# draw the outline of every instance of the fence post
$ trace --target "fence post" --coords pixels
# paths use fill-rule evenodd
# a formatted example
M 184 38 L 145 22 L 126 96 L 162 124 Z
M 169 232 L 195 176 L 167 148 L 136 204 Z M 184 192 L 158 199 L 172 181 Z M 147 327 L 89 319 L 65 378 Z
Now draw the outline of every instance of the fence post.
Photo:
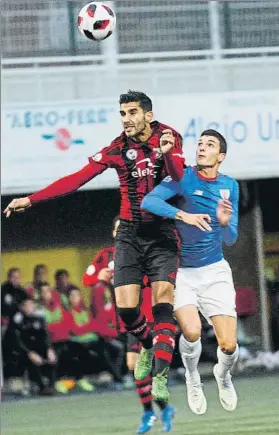
M 113 33 L 110 37 L 103 41 L 101 41 L 101 51 L 104 57 L 104 63 L 110 68 L 112 68 L 117 67 L 118 61 L 118 54 L 119 50 L 117 36 L 117 28 L 116 28 Z M 116 6 L 114 1 L 106 1 L 106 4 L 109 6 L 115 11 L 115 6 Z
M 230 2 L 225 2 L 223 5 L 224 28 L 224 48 L 229 49 L 227 48 L 232 48 L 232 34 L 231 21 L 231 17 Z
M 263 233 L 262 214 L 259 202 L 257 181 L 255 181 L 254 184 L 255 200 L 255 204 L 253 208 L 253 215 L 255 232 L 256 244 L 256 260 L 259 285 L 260 310 L 261 326 L 261 334 L 263 350 L 266 352 L 270 351 L 271 347 L 271 341 L 269 319 L 268 313 L 267 298 L 267 294 L 265 274 L 264 269 L 264 258 L 263 237 Z
M 73 1 L 69 0 L 68 2 L 67 0 L 68 21 L 69 42 L 69 47 L 70 55 L 76 55 L 77 53 L 76 39 L 76 35 L 75 33 L 77 24 L 75 18 L 75 14 Z
M 212 48 L 214 54 L 213 55 L 215 60 L 221 59 L 222 56 L 221 51 L 220 25 L 219 20 L 219 6 L 218 1 L 210 1 L 209 4 L 209 14 L 210 30 L 211 46 L 211 50 Z

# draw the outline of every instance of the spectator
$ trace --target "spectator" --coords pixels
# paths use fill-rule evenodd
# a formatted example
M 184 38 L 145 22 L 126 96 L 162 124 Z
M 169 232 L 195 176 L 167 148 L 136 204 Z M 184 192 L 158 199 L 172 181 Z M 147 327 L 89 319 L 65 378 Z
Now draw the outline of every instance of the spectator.
M 49 395 L 53 394 L 53 389 L 55 378 L 56 355 L 50 344 L 45 324 L 43 317 L 36 312 L 36 306 L 34 300 L 27 296 L 26 299 L 21 302 L 19 311 L 15 313 L 10 322 L 3 341 L 4 373 L 6 378 L 13 377 L 19 366 L 23 373 L 26 369 L 27 370 L 30 381 L 34 381 L 39 390 L 39 393 L 43 395 Z M 48 378 L 48 385 L 45 385 L 44 376 Z
M 47 281 L 48 277 L 48 269 L 46 265 L 42 264 L 37 264 L 34 269 L 33 274 L 33 280 L 31 283 L 27 284 L 26 289 L 27 294 L 35 300 L 39 300 L 39 283 Z
M 67 310 L 69 307 L 68 297 L 67 295 L 68 291 L 71 287 L 72 285 L 70 282 L 70 276 L 69 272 L 65 269 L 60 269 L 56 270 L 54 278 L 55 278 L 55 289 L 60 295 L 64 306 Z
M 42 282 L 39 284 L 40 300 L 45 316 L 48 331 L 52 345 L 56 353 L 58 362 L 57 369 L 57 377 L 61 377 L 63 375 L 68 374 L 69 360 L 69 350 L 68 346 L 69 342 L 70 324 L 69 314 L 63 307 L 60 299 L 55 298 L 54 293 L 47 282 Z M 65 394 L 69 391 L 65 384 L 60 381 L 56 381 L 55 387 L 58 392 Z
M 98 326 L 102 331 L 102 336 L 107 337 L 116 337 L 120 331 L 126 332 L 122 324 L 122 323 L 116 314 L 113 283 L 114 265 L 115 247 L 113 246 L 100 250 L 90 264 L 83 276 L 83 285 L 89 287 L 90 287 L 90 307 L 94 318 Z M 118 214 L 113 220 L 112 231 L 112 236 L 114 240 L 120 223 L 120 218 Z
M 122 383 L 122 376 L 117 367 L 116 360 L 121 359 L 122 361 L 124 353 L 123 348 L 119 342 L 103 340 L 98 334 L 100 331 L 90 312 L 81 307 L 81 303 L 82 299 L 80 289 L 72 287 L 69 291 L 68 295 L 69 299 L 72 327 L 71 348 L 73 355 L 78 355 L 80 359 L 80 363 L 79 367 L 82 368 L 83 373 L 87 372 L 86 364 L 92 354 L 94 355 L 95 362 L 101 362 L 100 366 L 111 373 L 116 383 Z M 84 383 L 84 379 L 80 387 L 86 386 L 84 387 L 87 388 L 86 384 L 82 385 Z
M 21 285 L 21 274 L 19 268 L 11 268 L 8 272 L 7 277 L 7 281 L 1 285 L 1 326 L 7 326 L 9 322 L 13 315 L 17 312 L 19 308 L 19 304 L 26 298 L 26 293 L 24 289 Z
M 62 294 L 67 294 L 68 289 L 71 284 L 70 281 L 70 276 L 69 272 L 65 269 L 57 269 L 55 273 L 55 287 L 56 291 Z

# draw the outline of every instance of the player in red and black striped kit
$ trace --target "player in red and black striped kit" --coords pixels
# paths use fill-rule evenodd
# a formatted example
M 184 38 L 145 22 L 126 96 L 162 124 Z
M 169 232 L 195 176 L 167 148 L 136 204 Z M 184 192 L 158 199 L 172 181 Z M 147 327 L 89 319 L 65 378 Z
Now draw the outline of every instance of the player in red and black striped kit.
M 117 316 L 114 302 L 113 285 L 115 247 L 107 247 L 100 250 L 92 261 L 84 274 L 82 279 L 83 285 L 91 288 L 90 301 L 92 312 L 96 322 L 101 328 L 107 336 L 114 338 L 120 333 L 125 332 L 124 326 Z M 147 433 L 150 430 L 157 418 L 153 405 L 153 401 L 151 393 L 152 387 L 152 378 L 150 374 L 141 380 L 134 380 L 135 386 L 144 411 L 137 432 L 139 434 Z M 142 346 L 138 339 L 130 334 L 126 334 L 126 363 L 130 372 L 133 373 L 138 356 L 141 350 Z M 152 314 L 152 290 L 149 285 L 146 275 L 143 280 L 140 301 L 140 305 L 141 309 L 145 315 L 148 323 L 151 324 L 155 321 Z M 164 432 L 169 432 L 172 428 L 175 411 L 174 407 L 167 401 L 161 400 L 154 400 L 161 412 L 161 418 Z M 113 221 L 112 232 L 113 239 L 115 239 L 120 223 L 120 217 L 116 216 Z
M 116 239 L 116 249 L 114 282 L 118 312 L 125 325 L 127 331 L 138 338 L 144 346 L 135 369 L 135 378 L 141 380 L 151 373 L 153 356 L 155 360 L 153 375 L 152 394 L 154 398 L 166 400 L 170 397 L 167 387 L 167 377 L 175 343 L 175 328 L 173 316 L 173 292 L 176 275 L 178 252 L 178 241 L 173 222 L 157 217 L 139 208 L 143 197 L 162 181 L 165 176 L 169 175 L 178 182 L 183 176 L 182 138 L 176 131 L 165 125 L 153 120 L 152 103 L 149 97 L 140 92 L 131 91 L 120 96 L 120 114 L 124 132 L 108 146 L 89 159 L 89 164 L 76 173 L 62 178 L 42 190 L 27 197 L 13 200 L 4 211 L 8 217 L 13 211 L 21 211 L 36 203 L 73 192 L 99 174 L 112 167 L 117 171 L 120 185 L 121 201 L 121 222 Z M 153 295 L 154 338 L 139 305 L 139 297 L 142 278 L 146 273 L 151 283 Z

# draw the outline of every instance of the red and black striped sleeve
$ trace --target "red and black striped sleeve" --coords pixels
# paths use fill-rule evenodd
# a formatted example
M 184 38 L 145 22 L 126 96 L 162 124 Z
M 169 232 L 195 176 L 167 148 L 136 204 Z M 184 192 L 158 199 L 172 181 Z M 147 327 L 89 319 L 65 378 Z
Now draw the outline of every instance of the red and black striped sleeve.
M 106 166 L 95 163 L 89 163 L 84 167 L 80 170 L 74 173 L 59 179 L 45 188 L 29 196 L 29 198 L 32 204 L 35 203 L 51 199 L 69 194 L 77 190 L 96 176 L 104 172 L 107 168 Z
M 182 138 L 180 134 L 176 132 L 174 132 L 175 139 L 175 143 L 174 146 L 168 153 L 164 154 L 164 158 L 165 164 L 166 165 L 167 175 L 170 175 L 174 181 L 180 181 L 183 177 L 184 174 L 185 160 L 183 156 L 182 145 Z

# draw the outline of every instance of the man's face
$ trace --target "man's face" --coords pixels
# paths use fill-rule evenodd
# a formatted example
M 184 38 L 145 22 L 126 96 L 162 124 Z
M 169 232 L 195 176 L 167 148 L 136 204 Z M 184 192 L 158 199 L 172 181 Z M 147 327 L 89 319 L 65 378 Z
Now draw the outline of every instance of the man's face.
M 201 136 L 198 143 L 196 154 L 196 162 L 199 167 L 214 167 L 218 165 L 223 161 L 225 157 L 225 153 L 220 153 L 220 142 L 216 137 L 212 136 Z
M 136 137 L 142 133 L 150 123 L 153 117 L 152 112 L 144 112 L 140 106 L 140 102 L 129 102 L 131 103 L 121 104 L 120 107 L 120 112 L 121 120 L 126 136 L 131 137 Z
M 15 287 L 20 287 L 21 285 L 20 283 L 21 279 L 21 275 L 19 271 L 14 271 L 10 277 L 9 280 L 11 284 Z
M 69 276 L 68 278 L 67 274 L 60 274 L 62 275 L 58 276 L 57 281 L 57 285 L 60 287 L 66 288 L 69 284 Z
M 81 294 L 79 290 L 72 290 L 69 296 L 69 300 L 70 304 L 73 308 L 80 306 L 81 300 Z
M 114 230 L 113 228 L 113 233 L 112 233 L 114 240 L 116 237 L 117 231 L 120 224 L 120 220 L 117 220 L 115 223 Z
M 45 286 L 41 287 L 41 297 L 44 303 L 48 303 L 52 300 L 52 296 L 51 289 L 50 290 L 49 286 Z
M 36 275 L 35 274 L 35 279 L 37 282 L 42 281 L 47 281 L 48 277 L 48 272 L 46 268 L 44 267 L 42 267 L 38 269 Z
M 36 306 L 33 300 L 27 300 L 23 303 L 22 308 L 23 312 L 28 316 L 33 314 L 36 308 Z

